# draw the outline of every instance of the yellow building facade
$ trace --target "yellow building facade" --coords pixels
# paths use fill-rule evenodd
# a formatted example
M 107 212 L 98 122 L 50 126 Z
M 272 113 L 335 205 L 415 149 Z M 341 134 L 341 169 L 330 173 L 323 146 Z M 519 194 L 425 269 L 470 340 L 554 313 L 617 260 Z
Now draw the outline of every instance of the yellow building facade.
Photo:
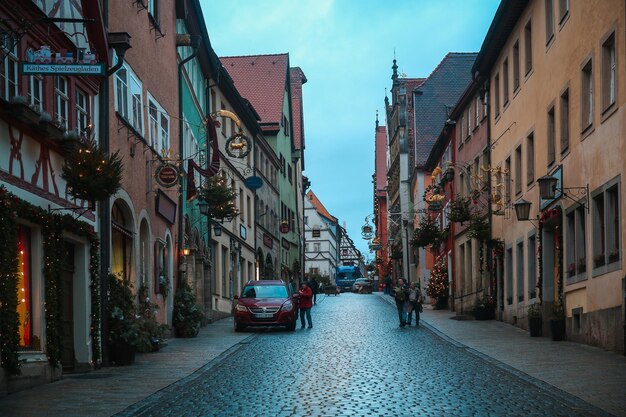
M 489 85 L 491 168 L 501 168 L 492 180 L 492 195 L 502 197 L 502 204 L 492 206 L 492 235 L 504 243 L 498 277 L 500 284 L 499 304 L 502 320 L 527 328 L 527 306 L 542 303 L 544 337 L 551 333 L 549 322 L 555 304 L 562 302 L 565 310 L 566 338 L 615 350 L 624 350 L 625 297 L 624 270 L 624 219 L 626 215 L 623 193 L 626 124 L 624 108 L 626 95 L 626 75 L 625 2 L 616 0 L 574 1 L 538 0 L 526 2 L 502 1 L 473 69 L 475 77 Z M 554 198 L 541 199 L 538 178 L 556 181 Z M 530 204 L 530 221 L 518 220 L 514 208 Z

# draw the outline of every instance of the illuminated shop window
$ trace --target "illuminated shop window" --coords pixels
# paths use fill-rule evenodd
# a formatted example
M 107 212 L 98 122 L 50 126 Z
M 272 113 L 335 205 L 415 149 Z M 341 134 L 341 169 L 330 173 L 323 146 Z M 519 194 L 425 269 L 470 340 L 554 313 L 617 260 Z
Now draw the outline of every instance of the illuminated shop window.
M 38 347 L 33 345 L 32 326 L 32 305 L 31 298 L 32 284 L 30 270 L 30 234 L 28 228 L 20 227 L 18 233 L 18 303 L 17 310 L 19 318 L 19 346 L 25 348 Z

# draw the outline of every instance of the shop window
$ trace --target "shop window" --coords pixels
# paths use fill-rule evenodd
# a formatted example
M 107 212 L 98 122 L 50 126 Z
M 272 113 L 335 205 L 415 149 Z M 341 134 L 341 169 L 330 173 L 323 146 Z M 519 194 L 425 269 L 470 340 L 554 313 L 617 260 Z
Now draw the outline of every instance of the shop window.
M 22 348 L 30 348 L 41 349 L 32 333 L 33 328 L 32 323 L 32 280 L 30 264 L 30 254 L 31 250 L 30 237 L 30 230 L 24 227 L 18 227 L 18 304 L 17 309 L 19 320 L 19 346 Z
M 609 187 L 604 187 L 596 193 L 592 199 L 593 252 L 594 260 L 594 268 L 598 268 L 604 265 L 618 262 L 620 258 L 620 249 L 619 238 L 620 234 L 619 213 L 620 208 L 619 205 L 618 184 L 614 184 Z
M 566 253 L 568 278 L 581 274 L 585 274 L 587 269 L 586 247 L 585 234 L 586 236 L 585 217 L 585 207 L 577 207 L 566 214 L 566 229 L 567 233 L 566 248 Z
M 524 258 L 523 241 L 516 244 L 516 264 L 517 294 L 517 302 L 524 302 Z
M 512 248 L 507 248 L 505 255 L 506 271 L 505 270 L 506 278 L 506 301 L 507 305 L 513 304 L 513 277 L 512 252 Z
M 112 228 L 112 261 L 111 270 L 113 274 L 120 275 L 126 280 L 130 281 L 131 277 L 131 273 L 133 240 L 133 232 L 131 228 L 130 217 L 118 201 L 112 206 L 112 220 L 111 224 Z

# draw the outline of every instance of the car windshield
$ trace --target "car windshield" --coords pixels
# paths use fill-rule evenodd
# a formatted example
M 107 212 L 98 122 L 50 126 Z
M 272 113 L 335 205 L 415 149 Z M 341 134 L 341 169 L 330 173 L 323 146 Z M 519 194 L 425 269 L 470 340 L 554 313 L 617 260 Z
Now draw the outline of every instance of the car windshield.
M 287 298 L 287 290 L 285 286 L 279 285 L 256 285 L 252 286 L 247 286 L 243 289 L 242 298 Z
M 359 283 L 365 283 L 369 281 L 366 279 L 358 279 L 354 282 Z

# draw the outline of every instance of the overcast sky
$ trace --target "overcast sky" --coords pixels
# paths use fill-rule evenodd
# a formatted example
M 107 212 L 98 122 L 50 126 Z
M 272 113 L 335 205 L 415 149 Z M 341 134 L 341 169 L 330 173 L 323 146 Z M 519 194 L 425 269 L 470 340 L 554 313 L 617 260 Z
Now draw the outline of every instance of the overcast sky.
M 385 125 L 384 97 L 391 87 L 392 61 L 395 55 L 400 73 L 410 77 L 427 77 L 448 52 L 475 52 L 479 50 L 498 5 L 497 0 L 339 0 L 200 0 L 213 49 L 220 56 L 290 53 L 290 67 L 300 66 L 309 80 L 303 87 L 303 99 L 305 138 L 305 175 L 311 180 L 311 188 L 333 216 L 338 218 L 366 259 L 373 257 L 361 235 L 360 229 L 365 219 L 373 210 L 374 134 L 376 111 L 381 125 Z

